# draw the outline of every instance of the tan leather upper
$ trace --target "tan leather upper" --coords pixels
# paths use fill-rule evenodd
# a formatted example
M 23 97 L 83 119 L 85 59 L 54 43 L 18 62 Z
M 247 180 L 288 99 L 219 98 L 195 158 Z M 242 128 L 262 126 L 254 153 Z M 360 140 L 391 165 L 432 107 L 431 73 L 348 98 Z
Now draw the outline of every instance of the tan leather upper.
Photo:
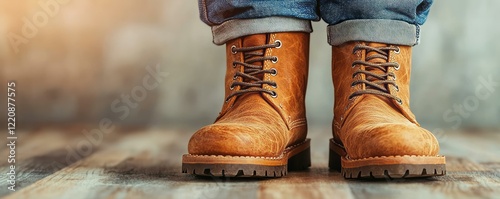
M 401 104 L 396 100 L 373 94 L 365 94 L 349 99 L 350 94 L 367 88 L 362 84 L 351 86 L 352 81 L 366 78 L 366 74 L 353 75 L 356 70 L 364 70 L 366 66 L 358 64 L 352 67 L 353 62 L 357 60 L 365 60 L 367 54 L 365 50 L 353 51 L 354 47 L 359 44 L 365 44 L 360 42 L 350 42 L 339 46 L 332 47 L 332 72 L 335 94 L 333 129 L 333 135 L 336 142 L 343 144 L 350 158 L 356 159 L 379 156 L 418 155 L 436 156 L 439 151 L 439 145 L 434 135 L 419 125 L 409 107 L 410 95 L 409 91 L 411 64 L 411 46 L 398 46 L 400 51 L 389 51 L 389 62 L 397 62 L 400 66 L 399 71 L 392 67 L 388 67 L 389 72 L 395 73 L 397 86 L 388 85 L 390 94 L 401 99 Z M 387 46 L 389 45 L 372 43 L 367 46 Z
M 286 147 L 304 141 L 307 133 L 307 123 L 305 113 L 305 97 L 308 69 L 309 33 L 273 33 L 248 36 L 229 41 L 226 45 L 227 69 L 225 80 L 225 99 L 232 93 L 241 89 L 238 85 L 231 90 L 232 81 L 242 81 L 242 77 L 233 78 L 237 71 L 244 72 L 244 67 L 240 65 L 233 67 L 233 61 L 246 61 L 242 52 L 232 53 L 232 47 L 248 47 L 275 43 L 278 39 L 282 45 L 278 48 L 269 48 L 265 50 L 265 56 L 277 56 L 277 63 L 267 60 L 255 65 L 263 65 L 264 69 L 276 69 L 276 75 L 265 73 L 263 77 L 264 80 L 276 82 L 277 87 L 265 84 L 262 88 L 277 92 L 277 96 L 273 97 L 267 93 L 246 93 L 240 96 L 232 97 L 223 104 L 222 110 L 214 124 L 206 126 L 197 131 L 191 138 L 188 145 L 189 154 L 206 155 L 260 156 L 275 157 L 280 155 Z

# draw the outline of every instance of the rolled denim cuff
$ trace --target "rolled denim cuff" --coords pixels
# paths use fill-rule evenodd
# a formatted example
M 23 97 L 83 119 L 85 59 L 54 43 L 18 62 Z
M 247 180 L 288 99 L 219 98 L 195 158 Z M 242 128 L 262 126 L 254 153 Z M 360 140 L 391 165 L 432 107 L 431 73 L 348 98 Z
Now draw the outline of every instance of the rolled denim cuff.
M 333 46 L 337 46 L 350 41 L 361 41 L 383 43 L 412 46 L 419 44 L 419 38 L 420 26 L 397 20 L 375 19 L 360 19 L 358 20 L 350 20 L 342 22 L 338 24 L 328 26 L 328 43 Z
M 226 43 L 227 41 L 244 36 L 248 35 L 265 33 L 284 32 L 312 32 L 312 28 L 310 20 L 306 20 L 286 17 L 266 17 L 268 18 L 244 19 L 236 19 L 227 21 L 219 25 L 212 26 L 213 39 L 213 43 L 217 45 L 221 45 Z

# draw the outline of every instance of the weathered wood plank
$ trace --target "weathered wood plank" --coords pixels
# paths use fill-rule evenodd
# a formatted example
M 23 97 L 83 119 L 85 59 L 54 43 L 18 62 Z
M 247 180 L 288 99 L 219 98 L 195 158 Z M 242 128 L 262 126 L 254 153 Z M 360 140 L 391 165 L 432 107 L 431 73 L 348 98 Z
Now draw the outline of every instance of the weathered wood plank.
M 344 180 L 340 173 L 329 171 L 326 164 L 322 164 L 313 167 L 306 171 L 294 172 L 290 172 L 288 177 L 281 179 L 275 179 L 261 182 L 261 187 L 259 195 L 259 198 L 284 198 L 282 199 L 291 198 L 333 198 L 350 199 L 354 197 L 349 187 L 348 182 Z
M 34 132 L 29 134 L 25 132 L 21 132 L 18 134 L 18 138 L 16 146 L 16 157 L 15 162 L 16 170 L 16 183 L 15 190 L 19 190 L 65 167 L 72 163 L 65 160 L 67 154 L 65 150 L 65 146 L 71 146 L 71 145 L 77 137 L 75 136 L 68 136 L 63 131 L 55 130 L 46 130 L 42 132 Z M 4 189 L 0 189 L 0 197 L 11 193 L 13 192 L 6 188 L 9 183 L 8 179 L 10 175 L 2 175 L 0 178 L 0 187 L 5 187 Z M 6 174 L 10 171 L 8 162 L 2 162 L 0 168 L 0 173 Z M 2 150 L 2 157 L 6 157 L 8 153 L 7 149 Z
M 108 145 L 119 140 L 117 138 L 118 134 L 110 133 L 103 136 L 101 141 L 96 145 L 92 145 L 87 154 L 76 153 L 81 143 L 89 142 L 88 138 L 82 134 L 82 130 L 89 129 L 94 129 L 90 126 L 86 125 L 71 125 L 64 128 L 41 128 L 32 132 L 19 132 L 16 148 L 16 192 L 32 184 L 39 180 L 44 178 L 86 157 L 99 150 L 100 147 Z M 0 178 L 0 187 L 7 187 L 8 181 L 7 182 L 8 175 L 2 175 Z M 9 166 L 6 162 L 2 162 L 2 166 L 0 166 L 0 173 L 6 173 L 9 171 Z M 7 189 L 0 189 L 0 196 L 3 196 L 14 192 Z M 7 148 L 2 153 L 7 154 Z M 126 134 L 127 130 L 122 133 Z
M 106 180 L 108 176 L 104 172 L 104 167 L 116 165 L 133 155 L 141 155 L 142 149 L 155 148 L 160 141 L 164 141 L 171 142 L 171 139 L 152 139 L 139 133 L 124 135 L 120 142 L 106 148 L 57 172 L 15 193 L 8 196 L 7 198 L 15 198 L 19 197 L 34 198 L 86 198 L 90 190 L 93 190 L 102 185 L 102 181 Z M 151 142 L 146 142 L 146 140 Z

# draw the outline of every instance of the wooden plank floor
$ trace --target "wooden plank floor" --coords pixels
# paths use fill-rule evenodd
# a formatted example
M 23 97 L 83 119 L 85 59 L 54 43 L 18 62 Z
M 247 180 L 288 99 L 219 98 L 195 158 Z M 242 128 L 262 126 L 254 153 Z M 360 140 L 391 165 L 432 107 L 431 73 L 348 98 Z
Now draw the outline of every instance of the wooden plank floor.
M 181 155 L 186 152 L 186 145 L 193 130 L 177 129 L 117 129 L 112 133 L 103 135 L 102 142 L 89 148 L 82 147 L 89 139 L 81 134 L 83 127 L 50 128 L 46 127 L 20 133 L 16 150 L 16 161 L 17 183 L 15 192 L 7 190 L 7 175 L 2 175 L 0 179 L 0 195 L 4 198 L 68 198 L 75 199 L 114 198 L 270 198 L 433 198 L 500 198 L 500 132 L 450 132 L 440 137 L 442 153 L 447 156 L 447 176 L 441 177 L 406 180 L 381 180 L 375 181 L 345 180 L 336 172 L 327 170 L 329 128 L 314 128 L 309 131 L 312 142 L 312 157 L 313 165 L 308 171 L 292 172 L 284 178 L 263 180 L 253 179 L 234 179 L 200 178 L 181 173 Z M 85 153 L 80 158 L 68 153 L 69 149 L 80 150 Z M 6 174 L 9 170 L 7 161 L 1 161 L 0 172 Z M 3 158 L 10 152 L 4 144 L 0 149 Z

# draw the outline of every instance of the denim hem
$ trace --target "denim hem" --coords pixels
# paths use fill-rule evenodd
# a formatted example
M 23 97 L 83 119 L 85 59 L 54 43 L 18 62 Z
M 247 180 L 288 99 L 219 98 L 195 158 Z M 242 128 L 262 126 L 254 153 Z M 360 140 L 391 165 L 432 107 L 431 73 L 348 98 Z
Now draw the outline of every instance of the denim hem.
M 267 18 L 245 19 L 236 19 L 227 21 L 219 25 L 212 26 L 213 39 L 213 43 L 217 45 L 221 45 L 226 43 L 227 41 L 244 36 L 248 35 L 265 33 L 282 32 L 312 32 L 312 28 L 310 20 L 299 19 L 286 17 L 265 17 Z
M 360 41 L 384 43 L 401 45 L 413 46 L 419 44 L 419 34 L 420 26 L 397 20 L 377 19 L 361 19 L 357 20 L 350 20 L 342 22 L 338 24 L 328 26 L 327 32 L 328 38 L 328 43 L 333 46 L 337 46 L 349 41 Z

